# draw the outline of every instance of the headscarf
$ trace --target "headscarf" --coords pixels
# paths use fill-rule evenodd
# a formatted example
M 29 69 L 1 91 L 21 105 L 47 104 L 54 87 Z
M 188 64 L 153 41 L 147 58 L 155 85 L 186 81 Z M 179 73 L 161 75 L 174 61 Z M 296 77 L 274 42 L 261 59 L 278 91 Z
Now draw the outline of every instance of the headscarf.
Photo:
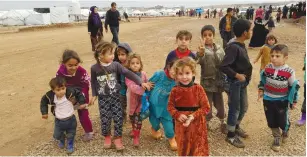
M 93 20 L 93 22 L 95 26 L 99 26 L 100 28 L 101 22 L 99 14 L 94 12 L 95 8 L 98 8 L 96 6 L 92 6 L 90 9 L 91 13 L 91 17 Z

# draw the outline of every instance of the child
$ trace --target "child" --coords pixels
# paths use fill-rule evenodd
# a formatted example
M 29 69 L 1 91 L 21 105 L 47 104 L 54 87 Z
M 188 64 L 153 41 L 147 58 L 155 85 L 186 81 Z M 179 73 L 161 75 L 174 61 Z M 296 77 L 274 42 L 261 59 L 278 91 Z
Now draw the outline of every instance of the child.
M 234 25 L 233 30 L 235 34 L 236 38 L 230 41 L 226 47 L 225 52 L 225 56 L 220 66 L 220 70 L 227 75 L 227 77 L 229 84 L 228 103 L 229 109 L 228 113 L 227 126 L 228 131 L 226 141 L 232 145 L 239 148 L 244 148 L 245 146 L 238 136 L 245 138 L 249 136 L 241 127 L 240 129 L 240 124 L 243 119 L 248 107 L 247 92 L 247 86 L 251 78 L 252 72 L 252 68 L 244 42 L 246 40 L 250 39 L 251 33 L 251 23 L 247 20 L 239 19 Z
M 262 71 L 265 67 L 266 65 L 270 63 L 270 53 L 273 46 L 278 42 L 276 37 L 273 35 L 268 35 L 266 39 L 265 44 L 260 50 L 260 51 L 257 56 L 254 62 L 253 62 L 254 64 L 257 63 L 261 56 L 261 64 L 260 71 Z
M 126 63 L 128 55 L 133 51 L 128 43 L 119 43 L 117 50 L 116 54 L 115 52 L 115 57 L 114 61 L 116 61 L 123 65 L 124 66 L 126 66 Z M 121 86 L 120 93 L 120 100 L 122 105 L 123 111 L 124 123 L 126 123 L 127 115 L 126 108 L 127 110 L 127 95 L 126 97 L 127 87 L 125 82 L 125 78 L 124 75 L 119 75 L 121 76 L 117 76 L 120 78 L 119 82 Z
M 279 23 L 281 18 L 281 12 L 280 7 L 278 13 L 277 11 L 276 19 L 277 23 Z
M 191 43 L 192 35 L 189 31 L 183 30 L 182 30 L 178 32 L 176 36 L 176 42 L 178 46 L 177 49 L 174 50 L 169 53 L 167 57 L 164 69 L 166 68 L 169 63 L 187 56 L 194 58 L 192 59 L 196 59 L 196 58 L 195 54 L 191 52 L 188 48 L 189 48 L 189 44 Z
M 169 142 L 171 150 L 176 151 L 177 149 L 177 144 L 175 138 L 173 120 L 167 109 L 168 100 L 171 89 L 175 86 L 176 83 L 173 79 L 172 72 L 170 72 L 173 62 L 168 62 L 168 65 L 167 65 L 165 70 L 163 72 L 162 70 L 155 72 L 153 76 L 149 79 L 149 81 L 154 83 L 155 85 L 150 94 L 149 100 L 150 104 L 149 109 L 150 111 L 149 120 L 151 124 L 152 136 L 154 139 L 158 139 L 162 138 L 162 135 L 160 129 L 160 123 L 162 123 L 164 130 L 165 135 Z
M 180 84 L 176 86 L 171 90 L 171 92 L 168 104 L 168 110 L 172 116 L 176 121 L 175 125 L 176 139 L 178 146 L 178 156 L 209 156 L 209 151 L 207 135 L 206 118 L 202 115 L 205 115 L 209 112 L 210 108 L 208 100 L 205 92 L 203 88 L 198 84 L 194 83 L 193 78 L 196 72 L 196 65 L 195 61 L 190 58 L 186 57 L 177 61 L 174 66 L 174 71 L 176 79 Z
M 302 114 L 301 119 L 297 121 L 297 125 L 300 126 L 305 125 L 306 123 L 306 73 L 305 69 L 306 61 L 306 57 L 304 60 L 304 65 L 303 70 L 305 71 L 304 74 L 304 99 L 301 110 Z
M 224 88 L 222 83 L 224 78 L 222 73 L 218 69 L 224 57 L 225 53 L 223 49 L 220 45 L 215 44 L 213 40 L 215 35 L 215 28 L 211 25 L 205 25 L 201 30 L 201 43 L 198 54 L 197 52 L 198 63 L 201 67 L 201 85 L 204 89 L 208 98 L 210 105 L 210 111 L 207 115 L 206 119 L 207 121 L 207 126 L 212 117 L 213 117 L 212 112 L 212 103 L 217 110 L 217 116 L 220 120 L 221 123 L 220 126 L 222 133 L 227 134 L 226 124 L 224 118 L 226 117 L 225 112 L 223 98 L 222 93 Z
M 295 78 L 295 71 L 285 63 L 288 57 L 288 46 L 281 44 L 277 44 L 272 48 L 271 55 L 271 63 L 266 66 L 264 70 L 261 74 L 261 80 L 259 86 L 259 94 L 258 99 L 263 98 L 264 109 L 268 125 L 271 128 L 274 139 L 271 149 L 275 151 L 279 151 L 280 147 L 280 140 L 282 140 L 282 143 L 286 143 L 288 137 L 288 133 L 290 124 L 288 113 L 288 105 L 289 103 L 292 110 L 296 104 L 297 100 L 298 81 Z M 280 129 L 283 131 L 281 135 Z
M 66 82 L 64 78 L 60 77 L 56 77 L 51 80 L 49 84 L 52 89 L 46 93 L 41 99 L 40 108 L 42 115 L 43 120 L 48 118 L 48 104 L 52 105 L 51 111 L 55 116 L 55 124 L 54 135 L 53 135 L 55 139 L 59 140 L 58 144 L 59 148 L 63 149 L 65 145 L 65 137 L 67 137 L 67 153 L 73 153 L 74 149 L 74 138 L 76 134 L 76 130 L 77 124 L 76 119 L 74 115 L 74 105 L 77 103 L 81 104 L 78 109 L 82 109 L 86 107 L 86 102 L 85 98 L 82 93 L 78 90 L 74 88 L 68 87 L 66 89 Z
M 132 125 L 133 141 L 133 145 L 138 148 L 140 141 L 140 132 L 142 125 L 142 121 L 140 117 L 141 101 L 142 95 L 143 95 L 145 91 L 141 86 L 137 85 L 132 81 L 127 78 L 126 79 L 126 83 L 128 88 L 128 92 L 130 96 L 129 101 L 130 106 L 129 113 L 130 120 Z M 127 66 L 130 70 L 136 74 L 141 78 L 143 82 L 147 82 L 148 80 L 145 72 L 143 70 L 142 72 L 143 66 L 140 55 L 134 54 L 133 54 L 128 57 Z
M 146 83 L 142 83 L 142 79 L 132 72 L 125 68 L 120 64 L 116 62 L 113 62 L 114 56 L 115 47 L 113 44 L 106 42 L 100 42 L 97 46 L 94 56 L 97 62 L 91 68 L 91 75 L 92 93 L 93 97 L 90 103 L 92 105 L 98 96 L 99 109 L 101 122 L 102 135 L 105 137 L 104 144 L 104 148 L 108 149 L 111 148 L 111 124 L 112 118 L 114 123 L 114 143 L 117 150 L 123 150 L 124 148 L 122 141 L 123 111 L 119 98 L 119 94 L 120 86 L 117 80 L 118 74 L 122 74 L 132 80 L 138 85 L 142 85 L 143 88 L 151 89 Z
M 86 70 L 79 65 L 81 63 L 81 59 L 80 58 L 76 52 L 72 50 L 65 50 L 62 56 L 61 64 L 57 72 L 56 76 L 59 76 L 65 78 L 68 87 L 74 87 L 79 88 L 79 89 L 84 95 L 86 99 L 86 102 L 88 105 L 89 101 L 89 94 L 90 82 L 90 78 Z M 78 110 L 79 119 L 82 126 L 85 132 L 85 135 L 83 136 L 83 140 L 86 141 L 93 139 L 93 132 L 92 123 L 89 117 L 89 113 L 88 109 L 84 108 L 86 109 Z
M 271 16 L 268 21 L 265 25 L 265 26 L 268 25 L 268 28 L 270 32 L 274 29 L 272 28 L 275 28 L 275 24 L 272 16 Z

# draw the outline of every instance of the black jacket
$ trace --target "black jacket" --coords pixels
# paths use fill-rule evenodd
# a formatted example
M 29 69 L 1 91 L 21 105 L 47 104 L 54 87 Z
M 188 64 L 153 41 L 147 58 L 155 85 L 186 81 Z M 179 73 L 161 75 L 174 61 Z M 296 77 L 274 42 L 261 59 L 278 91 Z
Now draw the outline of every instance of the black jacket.
M 246 75 L 246 80 L 250 80 L 251 79 L 252 71 L 252 65 L 250 62 L 248 54 L 244 44 L 237 42 L 230 42 L 226 47 L 225 51 L 225 55 L 220 67 L 220 70 L 224 73 L 231 79 L 235 79 L 236 72 L 237 73 Z
M 42 115 L 44 115 L 48 114 L 48 104 L 51 105 L 51 112 L 52 112 L 54 116 L 55 114 L 54 110 L 55 106 L 54 99 L 55 93 L 51 90 L 50 90 L 41 98 L 40 107 L 40 108 Z M 68 87 L 66 89 L 66 93 L 65 95 L 68 100 L 72 102 L 73 105 L 81 104 L 80 105 L 87 103 L 86 102 L 85 98 L 82 92 L 76 88 Z
M 226 16 L 228 15 L 226 15 L 220 20 L 219 27 L 220 32 L 222 39 L 224 37 L 224 33 L 226 29 Z M 231 18 L 231 29 L 232 29 L 234 24 L 237 20 L 237 18 L 233 16 Z M 233 30 L 231 30 L 232 36 L 234 36 Z
M 91 32 L 91 36 L 97 36 L 97 32 L 100 31 L 101 35 L 103 33 L 103 29 L 101 19 L 100 21 L 99 19 L 100 23 L 99 25 L 94 25 L 94 21 L 92 17 L 92 15 L 90 15 L 88 19 L 88 32 Z
M 120 13 L 116 10 L 117 11 L 112 11 L 111 9 L 109 10 L 108 10 L 106 14 L 105 25 L 105 29 L 107 29 L 107 26 L 110 25 L 110 27 L 118 27 L 119 25 L 120 17 Z

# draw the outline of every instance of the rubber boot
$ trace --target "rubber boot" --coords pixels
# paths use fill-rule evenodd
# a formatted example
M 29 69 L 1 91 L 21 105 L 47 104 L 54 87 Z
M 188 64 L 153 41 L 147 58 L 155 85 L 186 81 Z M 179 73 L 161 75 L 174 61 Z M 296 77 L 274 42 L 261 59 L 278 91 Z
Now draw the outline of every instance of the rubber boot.
M 140 141 L 140 130 L 133 130 L 134 137 L 133 138 L 133 144 L 135 147 L 139 147 Z
M 70 154 L 74 152 L 74 139 L 68 139 L 67 142 L 67 153 Z
M 65 140 L 59 140 L 58 142 L 58 146 L 61 150 L 62 149 L 65 147 Z
M 306 113 L 302 113 L 301 119 L 297 121 L 297 125 L 300 126 L 307 124 L 306 123 Z
M 111 136 L 109 135 L 110 136 L 105 136 L 104 142 L 104 146 L 102 146 L 106 149 L 110 149 L 111 147 L 112 142 L 111 141 Z
M 123 150 L 125 147 L 123 146 L 122 137 L 119 137 L 115 139 L 114 142 L 116 150 L 119 151 Z

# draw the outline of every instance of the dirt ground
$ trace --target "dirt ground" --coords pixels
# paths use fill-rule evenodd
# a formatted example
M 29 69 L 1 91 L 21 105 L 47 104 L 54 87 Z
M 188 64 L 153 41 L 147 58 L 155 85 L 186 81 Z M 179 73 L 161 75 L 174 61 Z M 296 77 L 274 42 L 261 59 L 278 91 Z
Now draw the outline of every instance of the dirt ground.
M 86 26 L 76 26 L 76 27 L 30 32 L 0 34 L 0 76 L 0 97 L 1 103 L 0 120 L 0 155 L 65 155 L 65 152 L 57 149 L 52 141 L 53 125 L 53 117 L 50 113 L 49 120 L 42 120 L 39 108 L 40 97 L 49 90 L 48 82 L 56 73 L 61 55 L 64 49 L 72 49 L 78 52 L 83 61 L 82 66 L 89 71 L 91 65 L 95 63 L 91 50 L 90 41 Z M 303 98 L 303 86 L 300 91 L 301 96 L 296 110 L 290 111 L 290 118 L 292 123 L 289 142 L 282 147 L 283 149 L 277 154 L 270 149 L 272 138 L 265 119 L 262 103 L 257 101 L 257 86 L 259 79 L 259 63 L 254 65 L 253 77 L 248 88 L 249 109 L 241 126 L 250 134 L 250 138 L 243 140 L 246 145 L 246 149 L 237 149 L 225 142 L 225 136 L 219 132 L 217 117 L 210 123 L 209 138 L 210 154 L 215 156 L 222 155 L 293 155 L 306 156 L 306 137 L 305 126 L 299 127 L 294 124 L 300 115 L 300 109 Z M 191 49 L 196 50 L 201 27 L 206 24 L 213 24 L 218 30 L 218 19 L 179 18 L 175 18 L 162 18 L 144 19 L 140 22 L 125 23 L 120 26 L 120 41 L 129 43 L 135 52 L 141 54 L 146 72 L 150 76 L 157 70 L 163 67 L 168 53 L 176 47 L 175 40 L 176 33 L 180 30 L 185 29 L 191 31 L 193 35 Z M 150 138 L 150 124 L 146 120 L 143 128 L 141 140 L 142 145 L 140 149 L 134 151 L 131 141 L 128 137 L 129 125 L 124 128 L 125 132 L 124 138 L 127 149 L 123 154 L 118 154 L 113 150 L 103 150 L 102 146 L 103 142 L 100 133 L 99 115 L 97 103 L 90 108 L 90 114 L 96 134 L 95 139 L 89 143 L 84 143 L 79 139 L 83 131 L 79 124 L 77 133 L 76 150 L 73 155 L 176 155 L 176 153 L 169 151 L 165 140 L 155 141 Z M 303 73 L 302 69 L 306 50 L 306 29 L 293 24 L 287 23 L 276 24 L 277 26 L 273 33 L 277 36 L 279 43 L 284 43 L 288 45 L 290 50 L 288 64 L 296 70 L 296 77 L 303 83 Z M 248 49 L 250 58 L 252 62 L 260 49 Z M 215 40 L 218 44 L 222 43 L 217 29 Z M 111 42 L 111 34 L 107 33 L 103 39 Z M 225 106 L 227 106 L 227 99 L 225 95 Z

